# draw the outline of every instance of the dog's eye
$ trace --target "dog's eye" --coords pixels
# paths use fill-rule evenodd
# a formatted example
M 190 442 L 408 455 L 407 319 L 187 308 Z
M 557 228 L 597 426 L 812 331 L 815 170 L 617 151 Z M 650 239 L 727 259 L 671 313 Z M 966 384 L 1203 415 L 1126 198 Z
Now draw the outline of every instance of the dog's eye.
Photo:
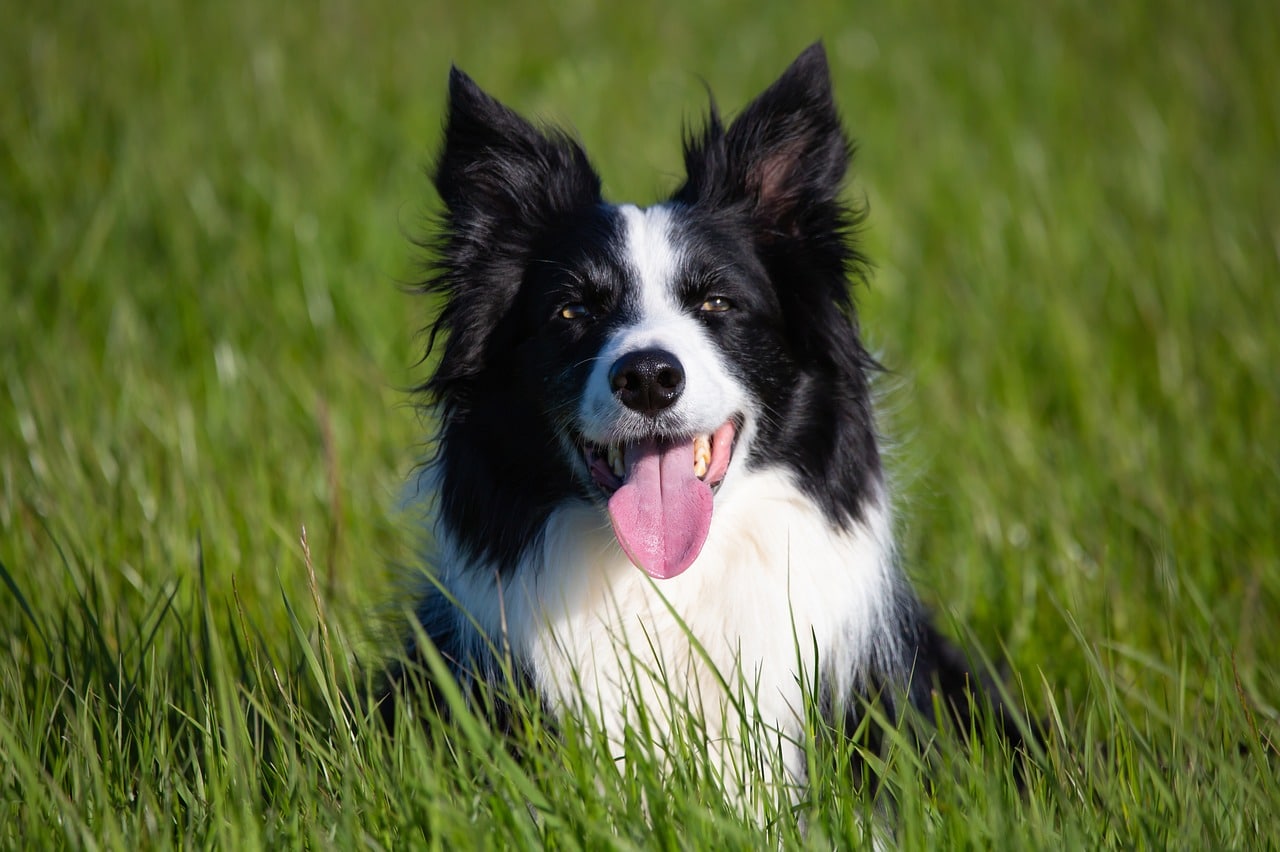
M 734 307 L 733 303 L 727 298 L 720 296 L 710 296 L 700 305 L 699 310 L 705 312 L 716 313 L 729 311 Z
M 589 319 L 593 314 L 586 304 L 582 303 L 571 303 L 562 307 L 559 312 L 559 316 L 563 319 L 568 320 L 578 320 Z

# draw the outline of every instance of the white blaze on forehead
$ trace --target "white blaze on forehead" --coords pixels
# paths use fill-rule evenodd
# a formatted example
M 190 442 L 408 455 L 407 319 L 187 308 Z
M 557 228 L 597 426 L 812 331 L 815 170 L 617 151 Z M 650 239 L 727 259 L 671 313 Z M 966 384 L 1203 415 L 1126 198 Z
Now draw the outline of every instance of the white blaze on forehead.
M 683 253 L 673 237 L 675 224 L 670 206 L 655 206 L 644 210 L 626 204 L 616 209 L 622 223 L 624 239 L 619 260 L 628 273 L 627 293 L 622 303 L 626 319 L 605 341 L 589 377 L 579 410 L 581 432 L 586 438 L 603 444 L 640 431 L 639 416 L 625 408 L 615 397 L 608 378 L 610 368 L 623 354 L 646 349 L 661 349 L 674 355 L 685 371 L 685 387 L 680 399 L 663 416 L 664 430 L 708 434 L 744 408 L 745 391 L 730 372 L 725 353 L 712 341 L 702 323 L 693 316 L 694 309 L 681 304 L 678 292 L 683 267 Z
M 618 208 L 626 228 L 626 247 L 628 264 L 637 275 L 639 313 L 643 316 L 657 317 L 679 310 L 675 292 L 681 256 L 671 237 L 671 215 L 668 207 L 657 206 L 642 210 L 632 205 L 625 205 Z

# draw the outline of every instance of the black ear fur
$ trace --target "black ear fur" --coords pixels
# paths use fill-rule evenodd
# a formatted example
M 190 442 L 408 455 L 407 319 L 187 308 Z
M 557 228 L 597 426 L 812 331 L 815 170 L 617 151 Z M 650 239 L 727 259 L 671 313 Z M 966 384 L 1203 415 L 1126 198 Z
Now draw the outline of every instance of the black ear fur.
M 434 172 L 434 183 L 456 225 L 483 222 L 495 227 L 520 229 L 543 222 L 548 217 L 600 202 L 600 181 L 581 146 L 561 131 L 542 131 L 483 91 L 467 74 L 453 66 L 449 80 L 449 101 L 444 147 Z
M 449 100 L 443 149 L 434 171 L 434 182 L 446 208 L 437 237 L 424 243 L 435 255 L 431 276 L 421 288 L 440 297 L 442 308 L 431 328 L 428 349 L 434 349 L 439 339 L 446 338 L 438 367 L 422 390 L 451 410 L 465 404 L 461 397 L 467 378 L 481 371 L 487 362 L 487 348 L 499 348 L 507 332 L 502 326 L 538 241 L 558 220 L 601 204 L 600 181 L 581 146 L 562 131 L 539 129 L 483 91 L 472 79 L 454 66 L 449 77 Z
M 683 203 L 722 206 L 745 204 L 765 229 L 784 236 L 803 230 L 806 209 L 836 202 L 853 148 L 842 128 L 832 95 L 830 76 L 824 49 L 818 42 L 806 49 L 774 83 L 745 108 L 726 132 L 713 106 L 706 126 L 698 137 L 685 139 L 686 183 L 674 196 Z

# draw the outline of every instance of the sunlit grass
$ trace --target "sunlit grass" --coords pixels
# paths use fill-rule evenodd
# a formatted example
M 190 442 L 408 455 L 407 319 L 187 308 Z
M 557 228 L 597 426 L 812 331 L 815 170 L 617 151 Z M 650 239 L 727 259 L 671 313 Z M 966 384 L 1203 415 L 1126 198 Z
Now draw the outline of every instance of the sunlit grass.
M 730 4 L 542 5 L 80 3 L 7 8 L 0 34 L 0 656 L 0 843 L 7 847 L 608 847 L 841 848 L 868 842 L 870 825 L 889 825 L 903 847 L 1258 848 L 1278 835 L 1276 634 L 1280 629 L 1280 535 L 1276 535 L 1280 420 L 1280 111 L 1275 93 L 1280 17 L 1273 4 L 817 5 L 746 10 Z M 731 113 L 819 35 L 830 51 L 840 106 L 860 145 L 852 193 L 868 201 L 873 284 L 860 293 L 865 333 L 889 368 L 885 399 L 906 564 L 949 632 L 1009 664 L 1011 694 L 1051 722 L 1053 737 L 1018 791 L 1005 754 L 938 739 L 922 755 L 891 734 L 878 793 L 858 789 L 846 770 L 851 744 L 816 735 L 808 797 L 798 804 L 766 785 L 752 792 L 767 820 L 743 819 L 698 768 L 695 728 L 668 774 L 639 739 L 620 765 L 590 724 L 552 726 L 532 705 L 508 742 L 466 713 L 424 728 L 403 717 L 391 736 L 372 721 L 362 663 L 386 653 L 384 620 L 402 609 L 393 575 L 412 560 L 412 540 L 394 510 L 425 433 L 404 389 L 423 379 L 418 332 L 432 311 L 402 288 L 422 273 L 412 246 L 435 206 L 423 172 L 438 138 L 446 68 L 454 60 L 513 107 L 576 127 L 615 197 L 651 201 L 679 182 L 679 129 L 706 108 L 705 81 Z

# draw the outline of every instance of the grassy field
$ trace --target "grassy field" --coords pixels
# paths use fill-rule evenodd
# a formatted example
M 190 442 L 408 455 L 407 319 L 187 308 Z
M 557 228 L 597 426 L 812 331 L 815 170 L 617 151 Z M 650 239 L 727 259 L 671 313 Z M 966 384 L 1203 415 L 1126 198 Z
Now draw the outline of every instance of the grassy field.
M 893 798 L 899 842 L 907 848 L 1274 848 L 1280 841 L 1280 77 L 1280 6 L 1258 3 L 960 3 L 672 4 L 292 3 L 5 2 L 0 61 L 0 846 L 7 848 L 502 848 L 843 848 L 865 842 L 866 814 Z M 705 108 L 704 79 L 727 111 L 739 107 L 817 36 L 828 43 L 841 107 L 861 146 L 852 193 L 869 201 L 874 283 L 860 294 L 866 331 L 887 365 L 885 429 L 892 434 L 908 568 L 950 632 L 1009 660 L 1011 690 L 1052 721 L 1056 736 L 1019 795 L 998 753 L 963 754 L 943 740 L 931 760 L 940 783 L 926 794 L 912 752 L 892 747 L 878 803 L 832 769 L 844 744 L 817 742 L 804 833 L 776 791 L 757 790 L 765 825 L 735 817 L 695 770 L 663 780 L 641 752 L 619 772 L 581 729 L 550 737 L 533 711 L 512 754 L 472 718 L 392 737 L 337 706 L 362 683 L 358 663 L 382 653 L 377 614 L 397 611 L 396 566 L 411 562 L 411 540 L 393 510 L 425 431 L 404 390 L 424 378 L 419 331 L 433 307 L 404 292 L 424 259 L 411 248 L 436 204 L 422 171 L 438 141 L 446 69 L 453 60 L 514 107 L 575 126 L 616 198 L 652 201 L 679 180 L 679 127 Z

